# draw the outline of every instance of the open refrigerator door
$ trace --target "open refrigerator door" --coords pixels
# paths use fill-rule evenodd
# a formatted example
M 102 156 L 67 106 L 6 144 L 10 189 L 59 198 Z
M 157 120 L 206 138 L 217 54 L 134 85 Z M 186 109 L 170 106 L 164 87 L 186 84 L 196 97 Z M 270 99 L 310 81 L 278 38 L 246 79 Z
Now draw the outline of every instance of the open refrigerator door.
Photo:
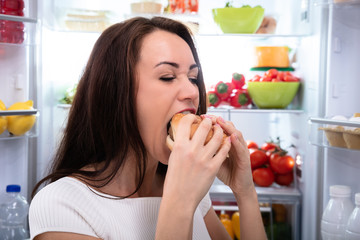
M 15 1 L 18 5 L 5 5 L 11 1 L 2 1 L 2 10 L 0 16 L 0 76 L 1 80 L 0 95 L 3 105 L 0 114 L 1 118 L 7 123 L 0 136 L 0 147 L 1 151 L 0 158 L 0 190 L 3 194 L 8 184 L 17 184 L 21 186 L 23 195 L 29 198 L 36 179 L 37 148 L 39 129 L 39 110 L 38 94 L 41 90 L 38 83 L 39 79 L 39 71 L 40 23 L 37 16 L 37 1 Z M 15 11 L 14 8 L 22 8 L 20 9 Z

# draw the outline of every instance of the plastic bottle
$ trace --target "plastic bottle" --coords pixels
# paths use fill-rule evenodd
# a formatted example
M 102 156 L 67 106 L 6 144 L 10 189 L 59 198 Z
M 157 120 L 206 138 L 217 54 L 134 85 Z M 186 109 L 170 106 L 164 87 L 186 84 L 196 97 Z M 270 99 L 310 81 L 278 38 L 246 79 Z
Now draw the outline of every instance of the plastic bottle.
M 21 188 L 19 185 L 8 185 L 6 189 L 6 193 L 0 205 L 0 240 L 21 240 L 29 238 L 29 233 L 26 226 L 26 222 L 29 209 L 29 205 L 25 197 L 20 194 Z
M 360 238 L 360 193 L 356 193 L 355 196 L 355 203 L 356 207 L 355 208 L 351 214 L 348 221 L 345 234 L 345 239 L 348 240 L 359 240 Z
M 350 198 L 351 194 L 351 190 L 349 186 L 339 185 L 330 186 L 330 199 L 323 213 L 321 223 L 321 230 L 322 240 L 345 240 L 345 231 L 348 220 L 350 215 L 354 208 L 354 207 Z

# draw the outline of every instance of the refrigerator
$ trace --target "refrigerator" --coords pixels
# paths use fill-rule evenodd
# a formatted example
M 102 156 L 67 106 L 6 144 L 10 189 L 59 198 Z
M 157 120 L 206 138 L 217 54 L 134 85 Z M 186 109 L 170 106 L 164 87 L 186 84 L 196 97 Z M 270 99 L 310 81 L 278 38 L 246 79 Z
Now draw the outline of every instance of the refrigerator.
M 62 101 L 66 92 L 76 86 L 94 44 L 103 29 L 113 23 L 138 15 L 148 17 L 159 15 L 183 21 L 193 28 L 206 85 L 210 86 L 219 81 L 231 81 L 232 72 L 244 73 L 246 80 L 256 73 L 250 70 L 253 65 L 253 49 L 257 46 L 288 46 L 291 50 L 291 60 L 295 75 L 301 79 L 300 88 L 296 96 L 289 106 L 284 109 L 234 108 L 225 105 L 215 108 L 209 108 L 209 113 L 221 116 L 233 122 L 247 140 L 252 140 L 260 144 L 270 139 L 280 137 L 282 146 L 295 145 L 289 152 L 295 159 L 294 182 L 287 187 L 274 184 L 269 187 L 256 187 L 261 211 L 269 239 L 320 239 L 320 222 L 323 211 L 329 199 L 329 186 L 334 185 L 349 185 L 352 190 L 352 201 L 356 192 L 360 192 L 360 151 L 343 147 L 331 146 L 323 129 L 331 125 L 359 128 L 360 124 L 346 120 L 337 120 L 332 117 L 342 115 L 348 119 L 355 113 L 360 113 L 359 79 L 360 70 L 357 66 L 360 55 L 360 3 L 356 0 L 343 1 L 329 0 L 273 0 L 232 1 L 235 7 L 244 4 L 264 6 L 266 16 L 270 16 L 277 20 L 276 32 L 269 34 L 223 34 L 212 18 L 211 9 L 224 7 L 227 1 L 199 0 L 198 14 L 183 13 L 135 14 L 131 12 L 130 4 L 139 1 L 113 1 L 32 0 L 25 2 L 25 17 L 16 17 L 0 15 L 0 19 L 10 19 L 25 23 L 25 39 L 22 44 L 0 43 L 0 97 L 7 106 L 17 101 L 34 100 L 34 110 L 15 114 L 37 114 L 37 123 L 25 136 L 15 137 L 6 132 L 0 135 L 0 190 L 3 194 L 7 184 L 21 184 L 23 194 L 31 201 L 30 193 L 36 182 L 45 176 L 66 122 L 70 105 Z M 216 179 L 209 192 L 216 212 L 232 214 L 236 210 L 235 200 L 229 188 Z M 84 20 L 80 16 L 95 16 L 101 19 Z M 168 1 L 155 1 L 166 6 Z M 0 115 L 10 114 L 0 110 Z

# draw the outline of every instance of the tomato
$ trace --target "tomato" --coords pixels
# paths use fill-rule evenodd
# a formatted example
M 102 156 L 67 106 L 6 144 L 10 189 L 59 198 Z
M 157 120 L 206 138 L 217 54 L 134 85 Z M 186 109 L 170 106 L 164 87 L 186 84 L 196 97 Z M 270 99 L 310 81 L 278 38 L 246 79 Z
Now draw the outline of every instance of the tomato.
M 270 168 L 257 168 L 259 169 L 255 169 L 252 174 L 253 175 L 253 179 L 256 184 L 263 187 L 268 187 L 273 183 L 275 178 L 274 174 Z
M 258 148 L 258 147 L 257 143 L 251 140 L 249 140 L 245 141 L 247 142 L 247 147 L 248 149 L 253 148 L 259 149 Z
M 259 81 L 262 82 L 271 82 L 272 80 L 273 79 L 269 76 L 265 76 L 261 77 Z
M 268 159 L 270 159 L 271 155 L 279 150 L 275 148 L 272 148 L 266 151 L 266 156 L 267 154 Z
M 278 74 L 278 70 L 276 69 L 268 69 L 270 70 L 266 71 L 265 76 L 268 76 L 272 78 L 276 78 Z
M 272 78 L 271 82 L 283 82 L 277 78 Z
M 254 169 L 259 167 L 263 165 L 268 162 L 268 157 L 267 157 L 265 152 L 261 150 L 253 148 L 252 148 L 250 149 L 249 150 L 250 154 L 251 168 Z
M 284 79 L 285 73 L 281 71 L 279 72 L 278 73 L 277 78 L 279 81 L 283 81 Z
M 269 161 L 270 161 L 270 166 L 273 170 L 275 172 L 281 174 L 292 172 L 293 168 L 295 164 L 295 160 L 289 155 L 285 155 L 283 156 L 277 153 L 273 153 L 275 154 L 272 154 Z
M 256 82 L 260 81 L 261 77 L 260 75 L 256 75 L 251 79 L 248 81 L 252 82 Z
M 271 142 L 268 142 L 264 143 L 261 147 L 262 150 L 266 151 L 271 150 L 280 149 L 279 145 L 275 143 Z
M 299 79 L 293 76 L 287 75 L 288 76 L 284 76 L 283 81 L 288 82 L 298 82 L 299 80 Z
M 282 174 L 276 174 L 275 177 L 275 182 L 280 185 L 287 186 L 288 186 L 292 183 L 294 178 L 293 176 L 293 172 L 288 172 L 290 173 Z

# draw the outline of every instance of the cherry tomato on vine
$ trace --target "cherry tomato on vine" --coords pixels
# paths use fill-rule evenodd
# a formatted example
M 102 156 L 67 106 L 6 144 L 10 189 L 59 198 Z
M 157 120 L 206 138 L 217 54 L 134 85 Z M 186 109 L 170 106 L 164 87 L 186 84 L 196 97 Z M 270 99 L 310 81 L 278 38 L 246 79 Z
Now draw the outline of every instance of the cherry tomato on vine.
M 256 184 L 263 187 L 268 187 L 273 183 L 275 178 L 274 174 L 270 168 L 258 168 L 254 170 L 252 174 L 253 175 L 253 179 Z
M 245 141 L 247 142 L 247 147 L 248 149 L 253 148 L 259 149 L 258 148 L 258 147 L 257 143 L 251 140 L 249 140 Z
M 259 167 L 263 165 L 268 162 L 268 158 L 265 153 L 264 151 L 258 149 L 252 148 L 250 149 L 249 149 L 251 165 L 251 168 L 254 169 Z
M 272 154 L 269 161 L 270 161 L 270 165 L 274 172 L 281 174 L 285 174 L 291 172 L 292 172 L 293 168 L 295 164 L 295 160 L 289 155 L 282 155 L 277 153 L 273 153 L 275 154 Z
M 294 172 L 290 172 L 286 174 L 276 174 L 275 177 L 275 182 L 280 185 L 287 186 L 288 186 L 292 183 L 294 178 L 293 173 Z
M 280 148 L 278 144 L 271 142 L 265 142 L 261 147 L 262 150 L 266 151 L 275 149 L 279 150 Z

